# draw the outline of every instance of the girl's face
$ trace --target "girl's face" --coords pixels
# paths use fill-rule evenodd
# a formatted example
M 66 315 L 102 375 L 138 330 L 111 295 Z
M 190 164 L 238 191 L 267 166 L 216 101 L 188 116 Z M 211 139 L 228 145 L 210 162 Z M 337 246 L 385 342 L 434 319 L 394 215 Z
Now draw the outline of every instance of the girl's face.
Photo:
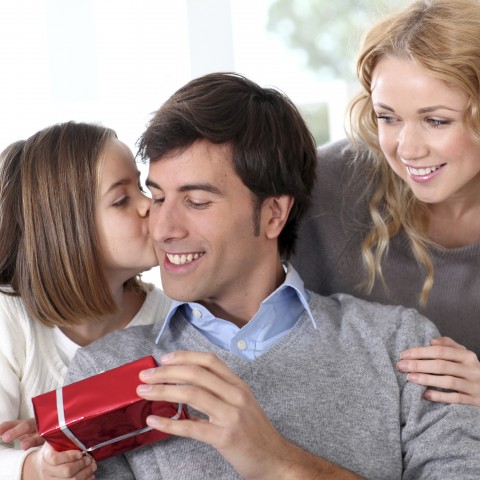
M 144 195 L 139 182 L 139 174 L 132 153 L 126 145 L 115 138 L 111 138 L 106 145 L 99 166 L 99 180 L 96 210 L 96 222 L 101 251 L 103 256 L 109 280 L 118 281 L 122 283 L 133 276 L 156 265 L 157 261 L 152 242 L 149 235 L 148 220 L 151 200 Z
M 380 60 L 373 72 L 371 96 L 378 123 L 379 144 L 390 166 L 410 187 L 417 198 L 424 202 L 431 204 L 455 201 L 468 202 L 478 202 L 478 193 L 480 189 L 480 146 L 475 144 L 461 120 L 467 104 L 467 96 L 462 91 L 448 86 L 424 69 L 405 59 L 386 56 Z

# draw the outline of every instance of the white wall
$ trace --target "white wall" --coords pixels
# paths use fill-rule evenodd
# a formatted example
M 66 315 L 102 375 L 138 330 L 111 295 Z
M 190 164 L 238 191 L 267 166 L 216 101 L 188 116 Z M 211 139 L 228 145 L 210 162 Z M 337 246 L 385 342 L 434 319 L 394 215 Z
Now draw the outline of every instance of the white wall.
M 321 83 L 313 73 L 305 70 L 302 57 L 285 47 L 281 39 L 265 31 L 269 0 L 108 0 L 1 0 L 0 5 L 0 151 L 15 140 L 26 137 L 50 124 L 70 120 L 97 122 L 113 128 L 121 139 L 135 151 L 135 144 L 154 110 L 171 94 L 190 79 L 211 71 L 234 70 L 244 74 L 261 84 L 280 88 L 298 104 L 310 104 L 327 100 L 333 105 L 329 113 L 333 119 L 330 129 L 331 138 L 343 137 L 343 113 L 346 94 L 343 82 Z M 157 271 L 145 276 L 157 280 Z

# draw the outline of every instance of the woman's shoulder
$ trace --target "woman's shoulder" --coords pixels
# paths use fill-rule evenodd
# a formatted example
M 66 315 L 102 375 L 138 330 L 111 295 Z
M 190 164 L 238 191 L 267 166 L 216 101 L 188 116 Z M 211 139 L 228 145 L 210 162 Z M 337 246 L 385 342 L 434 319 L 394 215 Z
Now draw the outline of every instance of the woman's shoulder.
M 317 152 L 317 177 L 319 185 L 333 184 L 337 190 L 340 185 L 344 186 L 342 195 L 352 190 L 366 189 L 367 178 L 365 165 L 368 154 L 366 148 L 361 145 L 354 146 L 348 139 L 342 139 L 327 143 L 318 147 Z
M 355 147 L 348 139 L 344 138 L 325 143 L 317 147 L 317 157 L 319 161 L 331 163 L 337 163 L 348 162 L 352 161 L 355 156 Z
M 366 168 L 362 168 L 363 156 L 366 150 L 362 147 L 356 148 L 347 138 L 322 145 L 317 150 L 317 159 L 316 180 L 312 193 L 311 208 L 308 217 L 317 218 L 321 215 L 330 218 L 342 219 L 349 218 L 355 219 L 358 217 L 365 218 L 365 212 L 369 210 L 367 206 L 370 193 L 370 187 Z

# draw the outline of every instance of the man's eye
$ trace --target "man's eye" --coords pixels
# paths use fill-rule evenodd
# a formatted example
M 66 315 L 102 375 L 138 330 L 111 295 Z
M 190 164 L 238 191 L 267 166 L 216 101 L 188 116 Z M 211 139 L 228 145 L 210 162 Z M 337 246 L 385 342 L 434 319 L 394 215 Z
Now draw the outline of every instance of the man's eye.
M 206 208 L 212 203 L 210 202 L 195 202 L 191 200 L 187 200 L 187 205 L 195 209 L 201 209 Z

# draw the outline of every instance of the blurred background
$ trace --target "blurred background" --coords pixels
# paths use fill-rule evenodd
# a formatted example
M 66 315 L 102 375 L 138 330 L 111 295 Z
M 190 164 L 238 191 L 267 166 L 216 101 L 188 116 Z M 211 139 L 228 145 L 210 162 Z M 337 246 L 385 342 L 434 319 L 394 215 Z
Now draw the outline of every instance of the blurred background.
M 51 124 L 71 120 L 101 123 L 114 129 L 120 138 L 136 153 L 136 142 L 153 112 L 177 89 L 192 78 L 214 71 L 237 71 L 264 86 L 273 86 L 285 92 L 298 106 L 319 144 L 344 137 L 344 113 L 347 102 L 356 90 L 354 60 L 361 35 L 377 17 L 405 5 L 409 0 L 136 0 L 0 0 L 0 149 Z M 159 284 L 159 276 L 155 269 L 143 276 Z

